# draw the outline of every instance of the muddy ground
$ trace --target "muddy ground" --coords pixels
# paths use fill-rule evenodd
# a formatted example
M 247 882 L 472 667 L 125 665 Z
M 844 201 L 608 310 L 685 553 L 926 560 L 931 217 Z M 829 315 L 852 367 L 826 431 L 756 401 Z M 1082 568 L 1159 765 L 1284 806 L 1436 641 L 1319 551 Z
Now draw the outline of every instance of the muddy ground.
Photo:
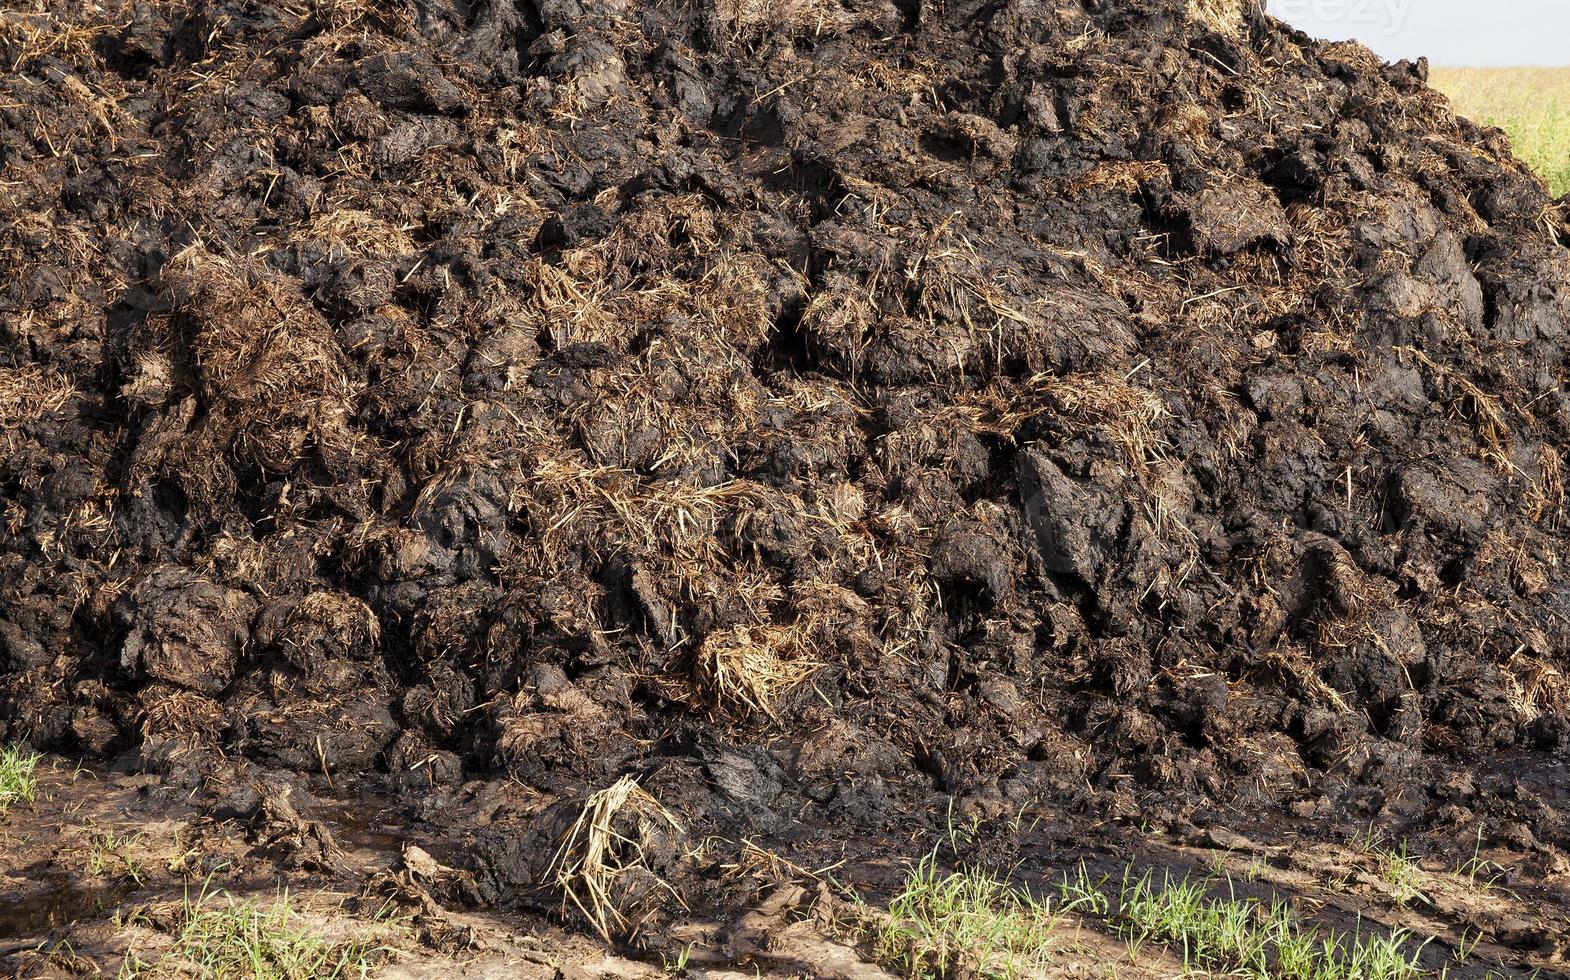
M 325 777 L 233 785 L 227 805 L 200 805 L 154 776 L 75 768 L 56 759 L 46 770 L 37 802 L 0 816 L 0 975 L 23 977 L 116 976 L 135 963 L 150 977 L 188 975 L 175 937 L 186 905 L 295 896 L 296 926 L 326 937 L 358 937 L 374 949 L 375 976 L 395 978 L 613 978 L 802 976 L 870 980 L 894 976 L 878 956 L 873 934 L 883 904 L 901 887 L 913 849 L 938 853 L 944 866 L 998 866 L 997 841 L 1008 840 L 1009 866 L 1030 886 L 1044 890 L 1082 868 L 1116 878 L 1129 867 L 1178 878 L 1210 879 L 1240 898 L 1289 898 L 1305 920 L 1345 936 L 1410 930 L 1423 968 L 1455 977 L 1565 976 L 1569 860 L 1517 822 L 1495 835 L 1476 825 L 1435 827 L 1399 842 L 1418 870 L 1393 882 L 1382 859 L 1397 844 L 1354 822 L 1281 818 L 1167 826 L 1085 823 L 1053 813 L 1024 812 L 1006 827 L 944 828 L 927 835 L 847 839 L 828 831 L 802 836 L 779 852 L 754 842 L 714 841 L 689 857 L 688 905 L 628 942 L 612 945 L 564 926 L 548 902 L 499 910 L 483 895 L 485 884 L 460 867 L 487 827 L 504 826 L 527 794 L 516 786 L 473 784 L 462 805 L 438 820 L 418 820 L 393 796 L 333 799 Z M 1160 978 L 1185 974 L 1182 954 L 1154 943 L 1135 947 L 1103 921 L 1067 914 L 1045 937 L 1052 977 Z M 1502 763 L 1498 789 L 1541 794 L 1560 813 L 1570 802 L 1563 771 L 1524 756 Z
M 1316 43 L 1239 2 L 587 0 L 235 0 L 208 4 L 5 1 L 0 20 L 0 735 L 145 783 L 145 793 L 229 841 L 233 822 L 319 826 L 373 798 L 457 876 L 436 904 L 545 914 L 645 958 L 673 947 L 684 909 L 751 909 L 757 896 L 702 861 L 747 862 L 746 840 L 806 868 L 917 857 L 952 820 L 988 828 L 994 866 L 1087 835 L 1130 857 L 1220 826 L 1284 849 L 1298 837 L 1344 847 L 1353 828 L 1430 843 L 1442 863 L 1467 839 L 1515 850 L 1526 926 L 1481 925 L 1504 959 L 1547 969 L 1562 956 L 1564 817 L 1558 797 L 1570 741 L 1563 461 L 1570 435 L 1564 376 L 1570 285 L 1567 214 L 1495 133 L 1456 118 L 1418 64 L 1384 65 L 1358 45 Z M 327 844 L 296 827 L 275 865 L 339 882 Z M 595 814 L 625 872 L 582 908 Z M 281 785 L 313 802 L 280 816 Z

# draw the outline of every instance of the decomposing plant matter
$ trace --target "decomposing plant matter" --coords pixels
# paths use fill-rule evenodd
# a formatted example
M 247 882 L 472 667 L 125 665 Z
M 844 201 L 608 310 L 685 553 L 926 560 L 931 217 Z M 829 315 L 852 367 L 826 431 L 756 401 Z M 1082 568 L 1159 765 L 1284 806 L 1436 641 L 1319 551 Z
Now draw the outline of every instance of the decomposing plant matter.
M 28 2 L 0 6 L 0 742 L 139 758 L 178 775 L 220 758 L 342 779 L 372 773 L 434 795 L 492 775 L 572 799 L 632 772 L 671 810 L 766 840 L 774 814 L 880 826 L 952 795 L 1007 809 L 1045 800 L 1128 813 L 1135 793 L 1235 803 L 1408 783 L 1455 752 L 1564 745 L 1567 595 L 1562 460 L 1570 444 L 1570 400 L 1562 393 L 1570 275 L 1563 211 L 1496 133 L 1457 119 L 1418 64 L 1384 65 L 1358 45 L 1311 42 L 1242 0 L 1132 0 L 1116 3 L 683 0 Z M 556 871 L 595 928 L 615 932 L 590 866 L 593 817 Z

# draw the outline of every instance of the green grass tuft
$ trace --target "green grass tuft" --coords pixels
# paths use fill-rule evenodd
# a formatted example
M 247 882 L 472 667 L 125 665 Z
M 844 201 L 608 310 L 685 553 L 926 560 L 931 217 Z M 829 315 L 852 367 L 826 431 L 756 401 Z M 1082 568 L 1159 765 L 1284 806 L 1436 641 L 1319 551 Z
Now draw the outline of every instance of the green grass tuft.
M 38 779 L 35 771 L 42 756 L 17 746 L 0 747 L 0 814 L 5 813 L 13 804 L 30 803 L 35 799 Z
M 1211 894 L 1218 881 L 1135 875 L 1131 866 L 1120 883 L 1091 877 L 1083 867 L 1060 883 L 1055 902 L 989 873 L 973 869 L 941 874 L 932 855 L 908 873 L 904 889 L 890 904 L 888 916 L 873 938 L 876 959 L 912 978 L 971 976 L 1008 979 L 1048 974 L 1057 948 L 1052 935 L 1068 917 L 1101 923 L 1128 942 L 1131 959 L 1148 946 L 1160 946 L 1183 959 L 1187 971 L 1260 980 L 1416 980 L 1427 975 L 1418 961 L 1423 948 L 1408 932 L 1342 935 L 1303 924 L 1287 901 L 1235 897 L 1228 886 L 1226 895 Z
M 1109 898 L 1107 921 L 1137 949 L 1150 942 L 1162 946 L 1181 956 L 1187 969 L 1259 980 L 1415 980 L 1426 975 L 1418 958 L 1425 943 L 1414 946 L 1409 932 L 1344 936 L 1302 924 L 1286 901 L 1213 896 L 1209 882 L 1164 877 L 1158 886 L 1149 871 L 1137 877 L 1127 870 L 1114 902 Z M 1106 882 L 1092 883 L 1082 868 L 1077 878 L 1064 885 L 1066 895 L 1104 890 Z
M 92 834 L 86 845 L 86 860 L 88 873 L 96 877 L 117 877 L 141 886 L 145 875 L 145 869 L 134 851 L 143 843 L 143 835 L 139 833 L 120 834 L 112 830 L 102 830 Z
M 1406 842 L 1402 842 L 1399 848 L 1380 848 L 1375 850 L 1381 877 L 1390 888 L 1397 902 L 1405 906 L 1417 900 L 1426 904 L 1430 901 L 1420 887 L 1424 879 L 1424 875 L 1417 862 L 1408 855 Z
M 1057 925 L 1060 910 L 997 877 L 975 870 L 944 875 L 938 871 L 935 854 L 925 859 L 909 873 L 904 890 L 891 902 L 887 922 L 875 940 L 875 958 L 911 977 L 945 976 L 972 971 L 987 977 L 1011 978 L 1041 973 L 1051 962 L 1046 940 Z
M 119 973 L 120 980 L 137 980 L 184 975 L 229 980 L 345 980 L 352 977 L 367 977 L 381 960 L 384 948 L 364 938 L 323 936 L 302 918 L 287 891 L 271 902 L 237 901 L 225 894 L 204 892 L 193 900 L 188 895 L 173 924 L 173 948 L 151 964 L 129 954 Z

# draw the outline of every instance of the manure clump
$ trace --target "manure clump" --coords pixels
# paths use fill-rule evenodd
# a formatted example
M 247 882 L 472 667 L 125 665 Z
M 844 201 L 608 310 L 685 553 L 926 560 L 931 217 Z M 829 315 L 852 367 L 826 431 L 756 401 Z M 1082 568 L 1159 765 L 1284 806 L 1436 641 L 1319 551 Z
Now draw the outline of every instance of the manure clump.
M 475 777 L 507 777 L 559 803 L 562 830 L 522 856 L 499 834 L 481 884 L 493 893 L 555 875 L 600 932 L 620 922 L 601 851 L 647 871 L 644 893 L 669 887 L 673 828 L 784 840 L 793 820 L 851 835 L 925 819 L 955 797 L 988 814 L 1039 804 L 1118 817 L 1164 807 L 1381 799 L 1421 813 L 1427 787 L 1469 754 L 1565 747 L 1569 595 L 1562 458 L 1569 448 L 1570 224 L 1499 134 L 1458 119 L 1416 63 L 1384 64 L 1358 45 L 1314 42 L 1243 1 L 676 0 L 45 2 L 0 8 L 0 740 L 116 758 L 198 782 L 207 763 L 362 780 L 443 801 Z M 638 850 L 614 828 L 630 798 L 660 842 Z

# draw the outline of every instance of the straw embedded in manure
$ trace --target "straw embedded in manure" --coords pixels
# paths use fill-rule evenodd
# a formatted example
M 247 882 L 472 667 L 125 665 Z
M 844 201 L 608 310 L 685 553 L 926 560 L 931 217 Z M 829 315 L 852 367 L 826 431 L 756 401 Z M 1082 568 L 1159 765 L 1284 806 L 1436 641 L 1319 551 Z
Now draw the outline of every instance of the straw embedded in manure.
M 684 832 L 680 822 L 651 795 L 642 789 L 632 776 L 625 776 L 609 787 L 589 795 L 580 814 L 564 835 L 550 867 L 549 881 L 562 892 L 562 915 L 567 915 L 569 908 L 577 908 L 603 939 L 610 943 L 613 934 L 626 926 L 628 917 L 618 905 L 615 889 L 617 879 L 637 869 L 650 873 L 643 842 L 656 826 L 663 824 L 678 833 Z M 639 826 L 638 840 L 631 839 L 618 832 L 612 825 L 625 810 L 635 815 Z M 655 876 L 656 885 L 680 900 L 669 884 Z

